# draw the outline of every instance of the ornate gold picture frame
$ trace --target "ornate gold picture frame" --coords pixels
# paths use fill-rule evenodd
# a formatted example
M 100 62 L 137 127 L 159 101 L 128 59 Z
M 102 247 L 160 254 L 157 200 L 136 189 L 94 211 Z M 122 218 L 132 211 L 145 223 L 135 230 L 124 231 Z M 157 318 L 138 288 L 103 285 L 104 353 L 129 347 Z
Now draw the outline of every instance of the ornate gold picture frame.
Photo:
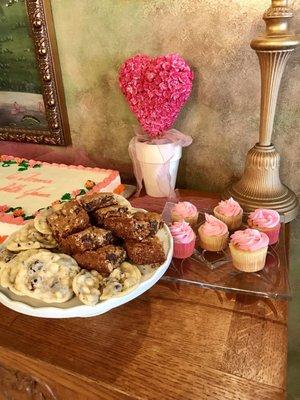
M 70 143 L 70 134 L 57 47 L 50 0 L 0 0 L 0 47 L 0 140 L 4 140 L 54 145 L 66 145 Z

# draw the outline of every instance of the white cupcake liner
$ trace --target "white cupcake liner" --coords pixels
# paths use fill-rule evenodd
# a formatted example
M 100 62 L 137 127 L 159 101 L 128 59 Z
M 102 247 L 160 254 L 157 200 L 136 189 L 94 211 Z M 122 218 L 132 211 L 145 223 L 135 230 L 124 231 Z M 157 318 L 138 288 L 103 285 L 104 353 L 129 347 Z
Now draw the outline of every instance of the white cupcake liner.
M 234 216 L 227 216 L 222 214 L 218 212 L 218 206 L 216 206 L 213 211 L 216 218 L 217 218 L 226 224 L 229 230 L 232 231 L 237 229 L 241 226 L 242 222 L 243 213 L 242 209 L 241 211 L 238 215 Z
M 268 247 L 267 246 L 255 251 L 247 251 L 239 249 L 232 243 L 230 242 L 229 247 L 231 254 L 234 267 L 239 270 L 245 272 L 255 272 L 259 271 L 263 269 L 265 265 Z
M 201 225 L 198 230 L 199 236 L 199 242 L 201 247 L 206 250 L 211 251 L 220 251 L 226 248 L 227 247 L 229 234 L 227 233 L 221 236 L 209 236 L 204 233 L 203 234 L 202 227 L 204 225 Z
M 179 222 L 183 220 L 191 225 L 191 226 L 196 224 L 198 220 L 198 216 L 199 214 L 198 212 L 194 215 L 193 216 L 185 217 L 184 218 L 180 215 L 175 212 L 172 211 L 171 214 L 171 218 L 172 222 Z

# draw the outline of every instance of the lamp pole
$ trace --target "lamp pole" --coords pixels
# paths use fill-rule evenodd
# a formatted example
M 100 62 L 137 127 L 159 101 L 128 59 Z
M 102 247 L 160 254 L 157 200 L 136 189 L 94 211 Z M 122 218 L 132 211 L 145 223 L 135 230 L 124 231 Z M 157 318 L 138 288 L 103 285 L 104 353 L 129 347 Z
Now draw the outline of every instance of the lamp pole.
M 234 197 L 241 205 L 245 211 L 251 211 L 257 208 L 271 208 L 283 215 L 286 223 L 297 217 L 298 203 L 295 193 L 281 182 L 279 174 L 280 156 L 271 141 L 272 137 L 273 125 L 279 89 L 284 69 L 290 55 L 300 43 L 300 38 L 290 30 L 290 21 L 293 17 L 292 9 L 288 5 L 288 0 L 272 0 L 272 5 L 264 14 L 263 18 L 266 24 L 266 33 L 251 41 L 251 47 L 256 51 L 259 61 L 261 73 L 261 95 L 259 141 L 247 154 L 244 173 L 240 180 L 227 189 L 222 195 L 223 198 Z

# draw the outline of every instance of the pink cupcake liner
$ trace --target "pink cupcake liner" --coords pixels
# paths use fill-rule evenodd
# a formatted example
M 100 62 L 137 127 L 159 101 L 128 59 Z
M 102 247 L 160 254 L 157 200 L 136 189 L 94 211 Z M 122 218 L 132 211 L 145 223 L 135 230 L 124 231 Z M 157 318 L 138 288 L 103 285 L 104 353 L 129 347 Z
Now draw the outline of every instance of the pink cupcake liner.
M 280 225 L 279 223 L 279 225 L 270 230 L 260 230 L 263 232 L 269 237 L 269 245 L 271 245 L 277 243 L 279 239 Z
M 186 244 L 184 243 L 178 243 L 174 241 L 174 245 L 173 256 L 174 258 L 183 259 L 190 257 L 193 253 L 195 246 L 196 238 L 191 241 L 191 242 Z

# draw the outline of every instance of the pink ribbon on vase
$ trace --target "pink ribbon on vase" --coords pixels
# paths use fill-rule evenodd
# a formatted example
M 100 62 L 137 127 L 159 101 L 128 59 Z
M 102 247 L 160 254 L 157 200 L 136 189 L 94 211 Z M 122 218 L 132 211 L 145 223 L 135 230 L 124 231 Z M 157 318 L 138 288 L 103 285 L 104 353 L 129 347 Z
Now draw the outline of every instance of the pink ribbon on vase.
M 175 154 L 176 148 L 171 149 L 166 156 L 159 145 L 169 144 L 173 143 L 182 147 L 186 147 L 190 145 L 193 140 L 191 136 L 182 133 L 175 129 L 171 129 L 162 133 L 160 138 L 151 138 L 139 127 L 135 129 L 135 135 L 130 141 L 128 149 L 131 160 L 132 160 L 134 173 L 137 183 L 137 191 L 136 196 L 139 196 L 142 186 L 143 175 L 140 161 L 137 156 L 137 151 L 136 144 L 139 142 L 157 145 L 163 161 L 156 182 L 162 193 L 167 186 L 168 198 L 175 198 L 176 196 L 171 184 L 170 163 Z

